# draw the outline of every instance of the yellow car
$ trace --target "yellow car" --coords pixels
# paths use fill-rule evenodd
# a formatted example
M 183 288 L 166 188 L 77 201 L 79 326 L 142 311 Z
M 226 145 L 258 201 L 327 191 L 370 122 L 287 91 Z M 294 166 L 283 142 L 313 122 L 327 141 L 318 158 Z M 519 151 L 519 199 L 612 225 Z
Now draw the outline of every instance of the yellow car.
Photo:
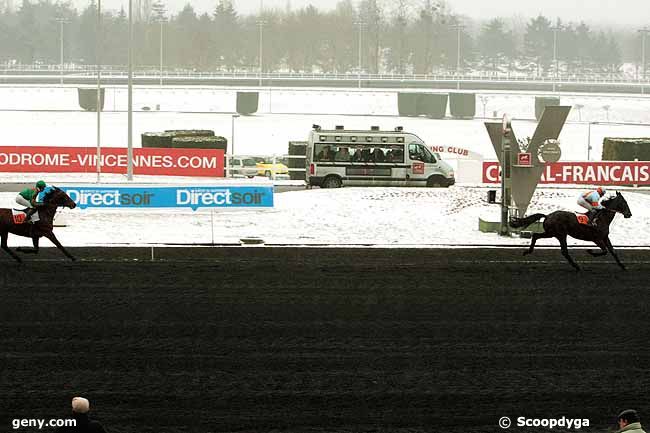
M 274 164 L 271 162 L 257 162 L 256 165 L 258 171 L 258 175 L 262 175 L 270 178 L 273 176 L 284 174 L 288 174 L 288 167 L 284 164 L 277 162 Z

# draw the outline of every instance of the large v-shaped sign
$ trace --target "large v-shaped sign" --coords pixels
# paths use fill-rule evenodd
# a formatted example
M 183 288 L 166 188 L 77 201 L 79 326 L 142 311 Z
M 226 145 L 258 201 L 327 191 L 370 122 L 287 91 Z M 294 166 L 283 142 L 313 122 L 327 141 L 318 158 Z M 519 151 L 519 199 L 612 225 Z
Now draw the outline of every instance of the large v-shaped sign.
M 528 167 L 516 166 L 518 144 L 513 129 L 510 134 L 513 150 L 510 154 L 510 158 L 512 186 L 512 198 L 519 212 L 519 217 L 524 215 L 543 172 L 545 164 L 539 159 L 540 150 L 546 140 L 557 140 L 568 116 L 571 106 L 547 106 L 544 111 L 531 140 L 527 152 L 532 153 L 532 166 Z M 503 129 L 502 122 L 484 122 L 498 159 L 502 166 L 502 145 Z

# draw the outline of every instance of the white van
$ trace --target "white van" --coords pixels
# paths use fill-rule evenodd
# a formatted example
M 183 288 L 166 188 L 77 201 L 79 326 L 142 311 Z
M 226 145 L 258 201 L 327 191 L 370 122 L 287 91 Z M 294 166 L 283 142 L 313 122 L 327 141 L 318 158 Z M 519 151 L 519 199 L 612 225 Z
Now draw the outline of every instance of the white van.
M 453 168 L 434 154 L 417 135 L 403 131 L 399 126 L 393 131 L 380 131 L 378 127 L 373 127 L 369 130 L 346 130 L 339 126 L 334 130 L 322 130 L 317 124 L 310 133 L 307 146 L 307 181 L 309 185 L 325 188 L 337 188 L 344 185 L 357 186 L 412 186 L 447 187 L 455 183 Z

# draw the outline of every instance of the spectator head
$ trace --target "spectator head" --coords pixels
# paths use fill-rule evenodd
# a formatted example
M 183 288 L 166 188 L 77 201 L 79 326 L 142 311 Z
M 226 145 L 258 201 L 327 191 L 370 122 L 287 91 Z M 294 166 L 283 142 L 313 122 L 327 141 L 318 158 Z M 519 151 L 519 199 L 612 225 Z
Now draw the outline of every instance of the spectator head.
M 89 406 L 90 408 L 89 402 L 86 398 L 80 397 L 74 397 L 72 400 L 72 411 L 75 413 L 81 414 L 85 414 L 89 412 Z
M 620 428 L 624 428 L 626 426 L 630 424 L 635 423 L 640 421 L 639 416 L 635 409 L 628 409 L 623 411 L 619 414 L 617 418 Z

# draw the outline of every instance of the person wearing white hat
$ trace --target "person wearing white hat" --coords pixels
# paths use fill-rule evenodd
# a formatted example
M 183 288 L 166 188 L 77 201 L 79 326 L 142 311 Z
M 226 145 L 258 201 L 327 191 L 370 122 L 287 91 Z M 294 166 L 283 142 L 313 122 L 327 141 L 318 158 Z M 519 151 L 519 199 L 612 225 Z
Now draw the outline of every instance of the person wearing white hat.
M 100 423 L 96 421 L 90 420 L 88 414 L 90 410 L 90 404 L 88 399 L 81 397 L 74 397 L 71 402 L 72 410 L 72 417 L 76 422 L 76 426 L 69 426 L 59 427 L 56 431 L 56 433 L 106 433 L 106 431 Z

